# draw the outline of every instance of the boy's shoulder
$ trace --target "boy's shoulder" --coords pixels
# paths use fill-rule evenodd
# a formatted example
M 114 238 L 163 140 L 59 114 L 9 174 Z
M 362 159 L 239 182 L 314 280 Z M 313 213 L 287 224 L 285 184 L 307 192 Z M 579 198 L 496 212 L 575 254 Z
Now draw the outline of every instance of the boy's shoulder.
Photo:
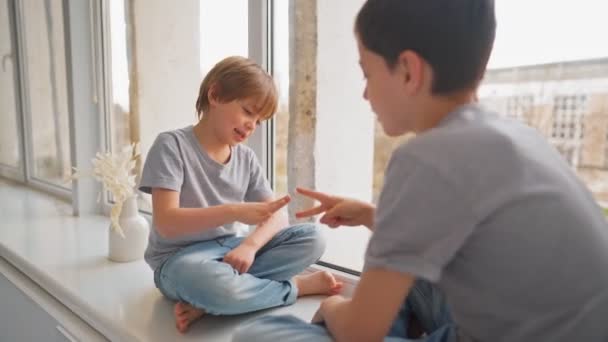
M 188 126 L 182 128 L 164 131 L 158 134 L 155 140 L 154 145 L 158 147 L 164 146 L 168 146 L 174 148 L 182 148 L 185 146 L 189 146 L 194 147 L 193 142 L 194 137 L 192 129 L 192 126 Z
M 479 159 L 490 160 L 495 157 L 504 156 L 514 153 L 515 146 L 519 144 L 521 139 L 531 139 L 539 142 L 542 138 L 533 129 L 513 120 L 505 118 L 496 113 L 478 105 L 466 105 L 449 114 L 435 127 L 415 137 L 397 148 L 394 153 L 395 158 L 409 157 L 432 164 L 461 163 L 466 163 Z
M 157 136 L 158 139 L 167 139 L 172 137 L 175 138 L 183 138 L 192 133 L 192 126 L 188 126 L 186 127 L 164 131 L 159 133 Z

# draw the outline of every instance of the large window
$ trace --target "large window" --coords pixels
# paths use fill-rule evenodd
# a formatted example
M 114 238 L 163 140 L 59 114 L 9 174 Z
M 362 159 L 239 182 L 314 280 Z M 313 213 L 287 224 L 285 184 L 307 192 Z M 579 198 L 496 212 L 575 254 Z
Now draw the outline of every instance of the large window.
M 275 1 L 274 71 L 282 94 L 282 102 L 276 122 L 276 168 L 277 190 L 293 194 L 295 184 L 302 184 L 327 192 L 351 196 L 370 201 L 376 201 L 384 180 L 384 170 L 395 147 L 411 137 L 389 138 L 384 135 L 368 105 L 362 99 L 363 84 L 357 62 L 356 44 L 352 33 L 354 17 L 363 1 L 341 1 L 293 2 Z M 608 32 L 608 25 L 602 16 L 607 10 L 605 3 L 591 0 L 579 1 L 548 1 L 499 0 L 496 5 L 498 25 L 497 38 L 487 74 L 479 92 L 481 102 L 506 116 L 537 128 L 563 155 L 589 187 L 602 205 L 608 205 L 608 159 L 608 46 L 603 41 L 602 32 Z M 329 245 L 321 261 L 360 271 L 368 235 L 363 228 L 342 228 L 338 230 L 324 229 Z M 296 210 L 306 205 L 296 202 Z

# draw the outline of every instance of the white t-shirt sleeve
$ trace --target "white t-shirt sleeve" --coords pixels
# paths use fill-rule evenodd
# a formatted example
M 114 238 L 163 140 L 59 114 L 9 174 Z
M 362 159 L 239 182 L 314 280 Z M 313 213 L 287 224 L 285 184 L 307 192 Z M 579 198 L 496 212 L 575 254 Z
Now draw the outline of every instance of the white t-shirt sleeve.
M 161 133 L 155 140 L 148 152 L 142 173 L 139 189 L 146 193 L 151 193 L 153 188 L 162 188 L 179 192 L 183 183 L 184 173 L 184 167 L 178 144 L 176 138 L 172 135 L 168 133 Z

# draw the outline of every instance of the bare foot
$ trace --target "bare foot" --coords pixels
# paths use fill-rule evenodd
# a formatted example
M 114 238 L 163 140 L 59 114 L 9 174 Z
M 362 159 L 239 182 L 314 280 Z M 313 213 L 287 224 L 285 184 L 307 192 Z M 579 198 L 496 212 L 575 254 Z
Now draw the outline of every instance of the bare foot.
M 300 275 L 293 278 L 294 281 L 298 289 L 298 297 L 309 295 L 335 295 L 339 293 L 343 286 L 343 282 L 338 282 L 330 272 L 326 271 L 320 271 L 310 274 Z
M 176 327 L 180 333 L 185 333 L 188 329 L 191 323 L 200 318 L 204 313 L 204 311 L 193 306 L 185 302 L 177 302 L 174 307 L 174 313 L 176 321 Z

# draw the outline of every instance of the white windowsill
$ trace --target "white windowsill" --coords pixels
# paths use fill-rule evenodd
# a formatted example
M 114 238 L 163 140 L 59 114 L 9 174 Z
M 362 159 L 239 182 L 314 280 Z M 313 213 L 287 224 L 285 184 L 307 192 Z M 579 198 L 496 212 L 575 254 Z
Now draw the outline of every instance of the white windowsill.
M 152 272 L 143 260 L 130 263 L 113 263 L 106 258 L 108 217 L 101 216 L 72 217 L 70 206 L 62 201 L 21 186 L 0 179 L 0 257 L 12 265 L 109 340 L 116 341 L 198 341 L 202 339 L 213 341 L 229 341 L 234 328 L 246 320 L 259 315 L 276 314 L 291 314 L 306 320 L 310 319 L 316 310 L 322 297 L 301 298 L 295 305 L 267 310 L 252 314 L 229 317 L 206 317 L 192 327 L 188 333 L 182 335 L 176 332 L 172 311 L 173 303 L 163 298 L 153 283 Z M 336 273 L 346 284 L 345 294 L 351 293 L 357 279 L 352 275 Z M 323 268 L 315 265 L 311 269 Z

